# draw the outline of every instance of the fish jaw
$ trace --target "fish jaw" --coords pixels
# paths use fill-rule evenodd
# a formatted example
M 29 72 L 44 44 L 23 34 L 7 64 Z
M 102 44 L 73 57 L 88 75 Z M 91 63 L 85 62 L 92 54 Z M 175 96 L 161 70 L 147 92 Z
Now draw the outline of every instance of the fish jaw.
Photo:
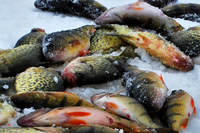
M 49 109 L 40 109 L 42 110 L 38 110 L 22 117 L 17 120 L 18 125 L 25 127 L 33 127 L 38 126 L 38 124 L 34 122 L 37 117 L 46 113 L 51 110 Z
M 103 107 L 103 105 L 98 102 L 97 104 L 97 101 L 103 97 L 108 95 L 108 93 L 101 93 L 99 94 L 93 95 L 91 98 L 91 100 L 92 104 L 100 107 Z

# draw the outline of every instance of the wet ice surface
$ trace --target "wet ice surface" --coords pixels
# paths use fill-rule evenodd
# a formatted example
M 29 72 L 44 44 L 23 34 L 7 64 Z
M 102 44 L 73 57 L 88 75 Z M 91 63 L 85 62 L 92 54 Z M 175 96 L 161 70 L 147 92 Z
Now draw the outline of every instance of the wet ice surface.
M 7 0 L 1 1 L 0 8 L 0 19 L 1 17 L 0 26 L 0 48 L 5 49 L 12 48 L 20 37 L 30 32 L 31 28 L 40 28 L 45 29 L 46 33 L 50 33 L 58 31 L 73 29 L 80 27 L 87 24 L 94 24 L 94 21 L 81 17 L 74 16 L 48 12 L 44 12 L 40 10 L 35 8 L 33 4 L 35 0 L 20 0 L 16 1 Z M 200 65 L 196 65 L 192 71 L 187 72 L 183 72 L 168 68 L 156 59 L 150 56 L 142 49 L 135 50 L 140 54 L 141 58 L 130 59 L 129 62 L 132 65 L 136 65 L 139 69 L 153 71 L 157 73 L 158 75 L 162 74 L 162 76 L 166 85 L 169 89 L 168 96 L 172 90 L 182 89 L 189 93 L 194 99 L 195 104 L 197 112 L 196 116 L 192 115 L 189 121 L 187 128 L 183 132 L 181 129 L 181 133 L 195 133 L 200 132 L 199 125 L 200 127 L 200 112 L 199 114 L 200 106 L 200 102 L 198 102 L 199 97 L 200 93 L 199 87 L 200 83 Z M 121 84 L 121 79 L 112 81 L 104 84 L 96 85 L 85 85 L 80 87 L 68 88 L 65 90 L 75 93 L 79 96 L 89 101 L 91 96 L 97 93 L 104 92 L 108 92 L 112 93 L 120 91 L 123 87 Z M 108 8 L 121 5 L 135 2 L 137 0 L 125 0 L 121 1 L 113 0 L 97 0 Z M 23 113 L 17 113 L 14 119 L 10 119 L 8 123 L 12 126 L 18 126 L 16 122 L 17 118 L 23 115 L 34 111 L 32 108 L 30 109 L 25 109 Z M 199 23 L 189 21 L 181 19 L 176 19 L 180 24 L 186 28 L 199 25 Z M 189 3 L 199 3 L 200 5 L 200 0 L 190 0 Z M 187 3 L 189 0 L 179 0 L 179 2 Z M 122 93 L 125 94 L 125 92 Z

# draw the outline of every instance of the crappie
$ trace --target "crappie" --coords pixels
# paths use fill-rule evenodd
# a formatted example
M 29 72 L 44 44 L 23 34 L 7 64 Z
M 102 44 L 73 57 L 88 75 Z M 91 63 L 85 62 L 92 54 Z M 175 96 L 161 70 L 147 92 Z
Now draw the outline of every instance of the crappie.
M 36 8 L 46 11 L 56 12 L 63 13 L 67 13 L 80 16 L 89 18 L 94 19 L 95 19 L 99 16 L 105 11 L 108 9 L 101 4 L 94 0 L 36 0 L 34 4 Z
M 158 128 L 162 127 L 158 125 L 153 122 L 147 109 L 137 100 L 133 98 L 126 96 L 113 94 L 111 93 L 99 93 L 101 94 L 96 94 L 91 97 L 91 102 L 99 107 L 105 108 L 105 109 L 110 111 L 113 112 L 118 115 L 131 120 L 136 120 L 134 121 L 140 122 L 148 127 L 154 128 Z
M 126 46 L 128 45 L 124 40 L 119 37 L 115 36 L 110 36 L 105 34 L 113 31 L 113 29 L 105 28 L 99 28 L 101 29 L 97 29 L 97 30 L 93 36 L 92 35 L 90 49 L 88 49 L 92 52 L 90 53 L 93 53 L 101 51 L 103 53 L 101 54 L 108 53 L 109 53 L 118 49 L 122 46 Z
M 177 47 L 179 47 L 181 51 L 182 51 L 187 55 L 191 56 L 192 57 L 200 55 L 200 26 L 195 26 L 197 27 L 192 27 L 186 30 L 180 31 L 175 33 L 170 37 L 170 41 L 174 43 Z
M 12 49 L 9 51 L 2 54 L 0 54 L 0 74 L 8 75 L 13 74 L 15 74 L 23 71 L 29 67 L 36 66 L 45 65 L 47 62 L 43 55 L 42 51 L 42 47 L 38 45 L 23 45 Z
M 8 127 L 6 128 L 0 128 L 0 132 L 3 133 L 1 132 L 6 133 L 70 133 L 67 131 L 68 130 L 63 128 L 57 127 L 59 128 L 51 127 Z
M 45 36 L 43 40 L 43 53 L 47 60 L 49 60 L 55 62 L 62 62 L 69 61 L 79 56 L 82 56 L 88 53 L 89 53 L 88 50 L 90 46 L 90 38 L 92 34 L 93 34 L 95 30 L 95 26 L 91 25 L 87 25 L 76 29 L 62 31 L 58 32 L 54 32 L 46 35 Z
M 41 46 L 42 46 L 42 41 L 44 37 L 46 34 L 44 29 L 38 28 L 33 28 L 30 33 L 27 34 L 21 37 L 16 43 L 14 47 L 16 47 L 26 44 L 37 44 Z
M 181 18 L 192 21 L 200 22 L 199 18 L 200 14 L 200 4 L 190 3 L 179 3 L 181 4 L 177 4 L 169 5 L 167 6 L 162 8 L 161 11 L 162 9 L 163 13 L 171 17 L 180 18 Z
M 137 132 L 154 133 L 158 131 L 166 131 L 162 133 L 177 133 L 173 131 L 173 130 L 160 128 L 156 129 L 152 129 L 147 127 L 142 124 L 138 123 L 134 121 L 130 121 L 126 119 L 121 118 L 115 115 L 109 113 L 100 109 L 89 107 L 61 107 L 63 108 L 47 109 L 41 109 L 24 116 L 23 116 L 17 120 L 18 125 L 25 127 L 46 126 L 53 126 L 51 125 L 66 127 L 74 127 L 80 125 L 99 125 L 108 126 L 112 128 L 124 129 L 124 132 Z
M 2 103 L 1 101 L 0 104 L 0 125 L 6 124 L 10 118 L 14 117 L 15 113 L 16 112 L 14 108 L 6 102 Z
M 15 90 L 17 94 L 20 93 L 31 91 L 64 91 L 65 89 L 65 83 L 63 78 L 60 74 L 60 73 L 52 69 L 49 69 L 41 67 L 31 67 L 27 69 L 23 72 L 18 74 L 16 77 L 15 82 Z
M 194 67 L 194 63 L 190 57 L 185 55 L 182 51 L 181 51 L 173 44 L 169 42 L 162 37 L 150 32 L 142 31 L 136 31 L 132 29 L 131 30 L 128 26 L 122 25 L 112 24 L 114 25 L 108 25 L 109 27 L 113 27 L 116 31 L 116 33 L 112 33 L 118 35 L 116 36 L 121 36 L 125 41 L 131 45 L 132 45 L 143 48 L 144 49 L 151 55 L 156 58 L 157 58 L 164 64 L 170 67 L 183 71 L 189 71 L 193 69 Z
M 104 57 L 100 56 L 87 56 L 83 57 L 79 57 L 70 62 L 62 72 L 62 75 L 67 82 L 69 87 L 82 86 L 80 85 L 95 83 L 101 83 L 116 79 L 120 77 L 121 75 L 121 74 L 113 64 L 112 66 L 112 63 Z
M 138 0 L 141 1 L 146 2 L 152 5 L 153 6 L 158 7 L 159 8 L 164 7 L 169 4 L 172 3 L 174 3 L 178 1 L 179 0 Z
M 196 114 L 196 111 L 193 98 L 186 92 L 182 90 L 174 90 L 176 91 L 172 91 L 171 95 L 168 97 L 167 98 L 161 111 L 160 110 L 161 117 L 163 120 L 167 125 L 167 127 L 176 131 L 179 131 L 180 128 L 184 130 L 187 126 L 188 120 L 192 113 Z
M 85 100 L 79 97 L 72 93 L 66 92 L 50 92 L 32 91 L 28 91 L 30 92 L 26 92 L 18 94 L 11 96 L 11 100 L 14 104 L 16 106 L 19 108 L 28 108 L 33 107 L 36 109 L 37 109 L 42 107 L 47 108 L 45 107 L 52 108 L 67 106 L 84 106 L 93 107 L 93 105 Z
M 163 35 L 170 35 L 175 32 L 180 31 L 184 29 L 180 24 L 173 19 L 167 16 L 159 9 L 145 2 L 138 2 L 130 4 L 111 8 L 106 11 L 99 16 L 95 21 L 95 23 L 99 25 L 108 24 L 120 23 L 121 24 L 126 24 L 134 26 L 140 26 L 155 30 L 159 32 Z
M 126 95 L 132 97 L 136 99 L 148 107 L 152 111 L 158 112 L 162 107 L 167 96 L 167 92 L 168 88 L 166 86 L 162 77 L 155 73 L 151 71 L 143 70 L 139 70 L 139 69 L 128 64 L 120 61 L 113 61 L 113 65 L 115 65 L 118 69 L 120 71 L 124 73 L 123 77 L 122 75 L 123 80 L 122 84 L 126 89 Z

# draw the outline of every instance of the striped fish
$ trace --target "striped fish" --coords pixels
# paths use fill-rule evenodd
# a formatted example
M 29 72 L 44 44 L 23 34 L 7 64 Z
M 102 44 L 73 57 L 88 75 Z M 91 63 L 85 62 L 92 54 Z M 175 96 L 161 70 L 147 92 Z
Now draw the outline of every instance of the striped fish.
M 192 115 L 192 112 L 195 116 L 196 112 L 196 111 L 193 98 L 186 92 L 183 90 L 174 90 L 176 91 L 172 91 L 171 95 L 167 98 L 165 103 L 164 104 L 160 114 L 161 114 L 161 117 L 165 123 L 166 123 L 169 128 L 174 130 L 179 132 L 180 128 L 184 130 L 187 126 L 189 117 Z
M 17 107 L 22 108 L 27 108 L 34 107 L 35 109 L 43 107 L 46 108 L 46 107 L 51 108 L 61 107 L 66 106 L 87 106 L 92 107 L 93 105 L 85 100 L 79 97 L 72 93 L 66 92 L 50 92 L 32 91 L 28 91 L 30 92 L 26 92 L 14 95 L 11 98 L 11 100 Z

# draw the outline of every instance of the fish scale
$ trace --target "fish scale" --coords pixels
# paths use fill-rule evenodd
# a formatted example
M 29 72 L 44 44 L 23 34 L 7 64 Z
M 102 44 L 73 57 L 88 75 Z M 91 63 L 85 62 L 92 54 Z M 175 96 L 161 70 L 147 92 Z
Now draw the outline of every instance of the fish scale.
M 65 86 L 63 78 L 62 78 L 58 72 L 50 69 L 46 69 L 41 67 L 32 67 L 30 68 L 29 68 L 25 71 L 17 75 L 15 81 L 15 89 L 17 93 L 20 93 L 30 91 L 38 91 L 36 90 L 45 91 L 63 91 L 65 90 Z M 55 76 L 58 80 L 59 81 L 55 81 Z

